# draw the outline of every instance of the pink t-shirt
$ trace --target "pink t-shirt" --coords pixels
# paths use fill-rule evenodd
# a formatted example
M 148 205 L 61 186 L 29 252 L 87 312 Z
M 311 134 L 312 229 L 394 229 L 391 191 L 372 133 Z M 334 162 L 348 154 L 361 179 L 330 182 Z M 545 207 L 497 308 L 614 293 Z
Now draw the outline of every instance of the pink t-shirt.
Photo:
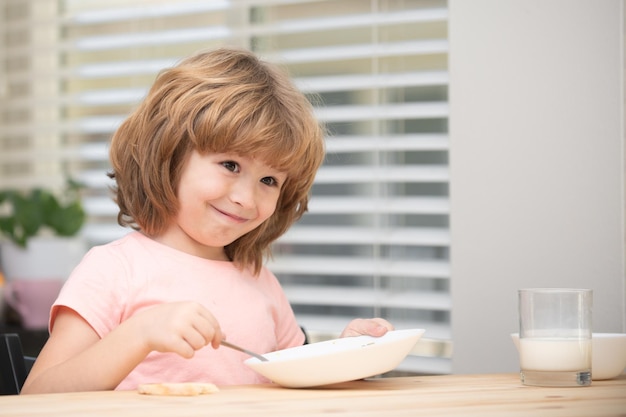
M 238 269 L 230 262 L 214 261 L 190 255 L 158 243 L 138 232 L 133 232 L 118 240 L 90 250 L 68 279 L 52 309 L 51 329 L 59 306 L 69 307 L 85 319 L 101 338 L 137 312 L 159 303 L 192 300 L 202 303 L 216 318 L 229 341 L 262 353 L 302 345 L 304 338 L 290 305 L 276 277 L 264 267 L 258 276 Z M 214 349 L 209 345 L 197 351 L 192 359 L 185 359 L 173 353 L 151 352 L 121 383 L 116 389 L 135 389 L 139 383 L 162 382 L 210 382 L 220 385 L 264 383 L 266 379 L 242 364 L 249 356 L 225 347 Z

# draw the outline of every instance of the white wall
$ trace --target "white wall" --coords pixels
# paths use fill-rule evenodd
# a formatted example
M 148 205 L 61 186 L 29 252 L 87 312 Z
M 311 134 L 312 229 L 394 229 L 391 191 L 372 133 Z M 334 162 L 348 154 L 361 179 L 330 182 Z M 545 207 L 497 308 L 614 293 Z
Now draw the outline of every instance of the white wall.
M 517 372 L 517 354 L 508 334 L 517 330 L 517 289 L 524 287 L 585 287 L 594 289 L 594 331 L 626 331 L 626 287 L 624 269 L 624 177 L 622 0 L 450 0 L 450 90 L 452 277 L 453 373 Z

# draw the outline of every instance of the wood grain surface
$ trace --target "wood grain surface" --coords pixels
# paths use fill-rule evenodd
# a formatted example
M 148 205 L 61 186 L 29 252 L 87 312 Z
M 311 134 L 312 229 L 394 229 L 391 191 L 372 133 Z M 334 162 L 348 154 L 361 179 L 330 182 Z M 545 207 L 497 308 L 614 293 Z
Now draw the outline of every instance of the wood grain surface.
M 500 374 L 480 375 L 467 375 L 424 376 L 363 380 L 310 389 L 291 389 L 270 385 L 220 387 L 220 391 L 212 394 L 186 397 L 151 396 L 141 395 L 134 391 L 117 392 L 111 391 L 0 397 L 0 416 L 28 417 L 47 416 L 81 417 L 120 416 L 130 417 L 193 416 L 334 416 L 481 416 L 500 416 L 626 417 L 626 375 L 612 380 L 593 382 L 590 387 L 560 388 L 530 387 L 521 385 L 518 374 Z

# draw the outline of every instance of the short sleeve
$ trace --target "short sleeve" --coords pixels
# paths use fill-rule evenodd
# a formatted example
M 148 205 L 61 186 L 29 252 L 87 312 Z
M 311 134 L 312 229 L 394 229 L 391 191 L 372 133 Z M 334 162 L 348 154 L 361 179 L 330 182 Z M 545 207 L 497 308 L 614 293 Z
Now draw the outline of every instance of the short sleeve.
M 61 306 L 72 309 L 78 314 L 102 337 L 120 324 L 123 319 L 126 302 L 125 298 L 128 293 L 128 287 L 126 278 L 128 274 L 125 261 L 104 247 L 97 247 L 90 250 L 68 278 L 51 310 L 49 327 L 51 331 L 58 311 Z

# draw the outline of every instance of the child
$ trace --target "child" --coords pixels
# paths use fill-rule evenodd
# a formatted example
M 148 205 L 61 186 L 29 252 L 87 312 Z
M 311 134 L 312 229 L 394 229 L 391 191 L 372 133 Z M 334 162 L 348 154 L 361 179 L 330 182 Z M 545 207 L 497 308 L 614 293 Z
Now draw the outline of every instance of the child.
M 247 51 L 225 48 L 191 57 L 159 75 L 146 98 L 113 135 L 110 152 L 119 224 L 136 229 L 117 241 L 91 249 L 72 273 L 51 311 L 49 340 L 43 348 L 23 388 L 23 393 L 126 389 L 134 389 L 143 382 L 211 382 L 218 385 L 263 383 L 268 381 L 242 363 L 249 356 L 219 345 L 223 339 L 262 353 L 303 345 L 305 337 L 275 276 L 262 265 L 271 245 L 307 210 L 308 195 L 316 173 L 324 158 L 323 132 L 308 101 L 276 67 L 263 62 Z M 380 336 L 393 327 L 383 319 L 357 319 L 348 324 L 341 336 L 364 334 Z

